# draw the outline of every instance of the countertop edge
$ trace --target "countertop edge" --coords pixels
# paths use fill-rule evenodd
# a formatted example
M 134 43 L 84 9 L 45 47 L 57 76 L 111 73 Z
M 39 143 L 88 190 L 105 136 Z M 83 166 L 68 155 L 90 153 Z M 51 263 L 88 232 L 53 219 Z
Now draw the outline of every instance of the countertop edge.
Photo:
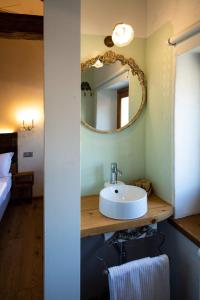
M 113 232 L 113 228 L 111 227 L 114 225 L 109 225 L 111 226 L 99 227 L 93 228 L 93 232 L 91 234 L 91 229 L 85 229 L 81 230 L 81 238 L 88 237 L 96 236 L 101 234 L 110 233 L 108 232 Z M 124 227 L 121 223 L 120 225 L 120 229 L 115 230 L 117 231 L 120 230 L 124 230 L 132 228 L 140 227 L 150 225 L 161 222 L 171 217 L 173 213 L 173 207 L 171 211 L 168 215 L 168 217 L 167 218 L 165 214 L 165 217 L 161 218 L 160 217 L 158 221 L 155 217 L 150 223 L 148 220 L 145 220 L 141 221 L 142 224 L 135 226 L 134 227 L 134 223 L 131 225 L 124 224 Z M 134 221 L 136 220 L 132 221 L 133 223 Z
M 102 220 L 102 224 L 100 227 L 97 222 L 97 227 L 93 221 L 93 225 L 87 227 L 87 225 L 83 226 L 85 228 L 81 228 L 81 238 L 94 236 L 110 232 L 121 230 L 127 230 L 125 229 L 140 227 L 152 224 L 158 223 L 167 219 L 173 215 L 173 208 L 170 204 L 156 196 L 153 194 L 151 198 L 150 196 L 150 200 L 153 204 L 153 202 L 159 201 L 159 204 L 156 204 L 156 208 L 152 208 L 151 212 L 149 212 L 143 217 L 133 220 L 127 220 L 119 222 L 119 220 L 115 223 L 116 220 L 113 220 L 113 223 L 105 224 L 105 217 L 102 216 Z M 92 214 L 96 212 L 98 214 L 97 217 L 101 218 L 101 217 L 98 213 L 98 209 L 93 202 L 91 207 L 82 207 L 82 213 L 86 219 L 86 214 Z M 94 196 L 94 200 L 97 196 L 97 195 L 87 196 L 81 198 L 86 201 L 86 198 L 90 201 Z M 91 218 L 94 216 L 88 216 L 89 220 Z
M 191 241 L 198 247 L 200 247 L 200 233 L 198 238 L 191 229 L 189 229 L 185 226 L 181 224 L 183 219 L 185 219 L 187 218 L 187 220 L 192 222 L 192 218 L 195 216 L 189 216 L 187 217 L 182 219 L 174 219 L 172 218 L 168 219 L 169 224 L 170 224 L 174 227 L 185 236 Z M 199 217 L 200 219 L 200 214 Z M 197 226 L 199 226 L 198 224 Z

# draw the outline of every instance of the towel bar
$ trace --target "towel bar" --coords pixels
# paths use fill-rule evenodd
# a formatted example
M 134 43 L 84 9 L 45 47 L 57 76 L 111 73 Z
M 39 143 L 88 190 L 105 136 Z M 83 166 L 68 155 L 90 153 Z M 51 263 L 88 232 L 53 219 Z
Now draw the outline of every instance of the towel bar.
M 161 237 L 161 241 L 157 247 L 159 254 L 163 254 L 161 249 L 165 241 L 165 234 L 161 232 L 156 229 L 154 229 L 150 226 L 145 226 L 131 230 L 126 230 L 115 232 L 109 239 L 105 241 L 104 245 L 113 246 L 114 248 L 117 252 L 119 256 L 119 265 L 123 264 L 127 262 L 127 256 L 125 246 L 125 244 L 129 241 L 141 239 L 145 239 L 150 237 L 157 236 L 157 235 Z M 108 275 L 109 273 L 109 268 L 104 258 L 97 254 L 98 250 L 96 253 L 96 258 L 102 263 L 104 267 L 103 274 Z

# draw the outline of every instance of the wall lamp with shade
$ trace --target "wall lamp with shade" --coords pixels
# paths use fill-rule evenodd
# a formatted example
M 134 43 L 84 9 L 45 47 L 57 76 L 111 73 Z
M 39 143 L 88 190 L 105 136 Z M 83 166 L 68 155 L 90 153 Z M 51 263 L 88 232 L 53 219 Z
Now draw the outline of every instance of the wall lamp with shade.
M 95 62 L 96 63 L 92 65 L 96 68 L 100 68 L 103 67 L 103 62 L 99 59 Z
M 21 124 L 20 130 L 21 129 L 23 131 L 32 131 L 35 126 L 35 120 L 37 119 L 37 115 L 38 115 L 37 111 L 33 109 L 26 109 L 24 110 L 19 112 L 18 115 L 18 119 Z
M 22 126 L 21 129 L 25 131 L 31 131 L 34 127 L 34 119 L 32 119 L 32 120 L 28 122 L 28 121 L 23 120 L 22 122 Z
M 89 83 L 85 81 L 82 81 L 81 84 L 81 91 L 85 92 L 84 93 L 84 97 L 85 96 L 87 95 L 87 92 L 90 92 L 90 96 L 92 96 L 92 91 L 91 87 Z
M 131 25 L 130 25 L 123 23 L 119 23 L 115 25 L 115 26 L 112 33 L 112 36 L 106 36 L 104 40 L 105 45 L 108 47 L 112 47 L 115 45 L 118 47 L 123 47 L 128 45 L 129 44 L 130 44 L 134 37 L 134 31 Z

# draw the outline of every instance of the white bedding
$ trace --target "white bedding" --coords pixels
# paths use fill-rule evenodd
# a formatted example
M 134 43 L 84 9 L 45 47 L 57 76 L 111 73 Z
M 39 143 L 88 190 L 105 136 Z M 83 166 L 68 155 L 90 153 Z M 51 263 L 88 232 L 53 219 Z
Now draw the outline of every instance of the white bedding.
M 10 176 L 5 177 L 1 177 L 0 180 L 0 207 L 2 204 L 5 200 L 11 188 L 12 180 L 11 174 Z

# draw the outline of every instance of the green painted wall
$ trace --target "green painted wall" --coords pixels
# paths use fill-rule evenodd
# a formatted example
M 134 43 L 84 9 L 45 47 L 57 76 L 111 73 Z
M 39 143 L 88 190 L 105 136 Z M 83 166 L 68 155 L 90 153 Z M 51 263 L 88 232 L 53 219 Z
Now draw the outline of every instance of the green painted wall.
M 144 71 L 147 78 L 147 91 L 148 99 L 146 109 L 138 121 L 128 129 L 121 133 L 109 135 L 96 134 L 83 127 L 81 129 L 81 168 L 82 190 L 82 195 L 97 193 L 102 188 L 104 181 L 109 180 L 110 172 L 110 163 L 114 161 L 118 162 L 120 168 L 123 172 L 122 180 L 128 180 L 134 178 L 145 177 L 151 180 L 153 184 L 155 192 L 166 201 L 171 202 L 173 197 L 173 169 L 172 165 L 173 157 L 172 147 L 173 125 L 173 63 L 173 48 L 169 46 L 167 42 L 169 37 L 173 35 L 173 27 L 171 23 L 167 23 L 145 40 L 146 39 L 135 39 L 130 46 L 122 48 L 111 48 L 116 52 L 124 54 L 126 56 L 132 56 Z M 103 46 L 103 36 L 82 36 L 81 45 L 81 60 L 83 61 L 100 53 L 103 53 L 109 49 Z
M 152 181 L 156 194 L 163 198 L 165 200 L 171 202 L 173 197 L 172 193 L 173 189 L 172 180 L 173 182 L 172 165 L 173 157 L 172 153 L 173 119 L 173 69 L 173 48 L 169 46 L 167 42 L 169 37 L 173 35 L 173 28 L 170 22 L 162 27 L 148 38 L 146 44 L 146 64 L 148 88 L 147 92 L 148 96 L 148 100 L 145 115 L 146 122 L 145 137 L 145 177 L 150 179 Z
M 145 114 L 144 112 L 137 122 L 123 132 L 115 134 L 100 134 L 93 132 L 82 126 L 81 127 L 81 187 L 82 195 L 98 193 L 103 186 L 104 182 L 110 179 L 110 166 L 111 162 L 117 162 L 119 167 L 123 171 L 123 176 L 119 179 L 126 180 L 137 178 L 144 177 L 145 167 Z M 84 61 L 99 54 L 102 54 L 110 49 L 103 44 L 104 36 L 97 36 L 83 35 L 81 38 L 81 61 Z M 129 46 L 122 48 L 113 47 L 112 50 L 127 57 L 132 57 L 145 73 L 145 39 L 140 39 L 136 38 Z

